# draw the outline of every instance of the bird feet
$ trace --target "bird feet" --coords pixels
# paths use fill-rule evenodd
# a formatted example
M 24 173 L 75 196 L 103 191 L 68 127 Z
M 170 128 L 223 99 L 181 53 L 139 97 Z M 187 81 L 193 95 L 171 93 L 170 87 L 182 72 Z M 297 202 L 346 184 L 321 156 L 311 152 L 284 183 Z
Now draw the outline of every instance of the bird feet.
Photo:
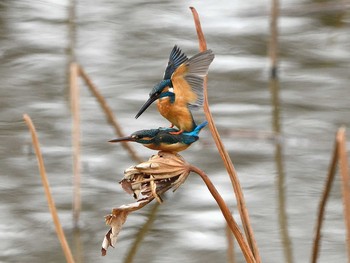
M 184 131 L 185 130 L 178 130 L 180 131 L 169 132 L 169 134 L 176 135 L 182 134 Z

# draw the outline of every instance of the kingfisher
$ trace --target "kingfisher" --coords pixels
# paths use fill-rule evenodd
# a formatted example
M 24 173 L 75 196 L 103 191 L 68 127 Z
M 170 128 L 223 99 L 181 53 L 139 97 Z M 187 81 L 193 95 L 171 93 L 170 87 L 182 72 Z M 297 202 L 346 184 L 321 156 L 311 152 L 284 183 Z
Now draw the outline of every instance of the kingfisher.
M 197 126 L 193 118 L 191 110 L 198 108 L 203 105 L 203 83 L 204 79 L 208 73 L 209 66 L 215 57 L 211 49 L 199 53 L 188 59 L 178 46 L 175 45 L 170 54 L 169 60 L 163 76 L 163 80 L 158 83 L 151 91 L 148 99 L 141 108 L 135 117 L 138 118 L 154 101 L 158 100 L 157 106 L 161 115 L 170 121 L 171 128 L 175 126 L 180 130 L 171 132 L 173 134 L 180 134 L 183 132 L 192 132 Z
M 174 128 L 164 128 L 141 130 L 137 131 L 128 136 L 115 139 L 108 141 L 113 143 L 126 141 L 139 143 L 150 149 L 161 151 L 174 152 L 178 152 L 182 151 L 186 149 L 193 143 L 199 139 L 199 131 L 206 126 L 208 122 L 206 121 L 197 126 L 192 132 L 174 133 L 178 131 L 178 130 Z

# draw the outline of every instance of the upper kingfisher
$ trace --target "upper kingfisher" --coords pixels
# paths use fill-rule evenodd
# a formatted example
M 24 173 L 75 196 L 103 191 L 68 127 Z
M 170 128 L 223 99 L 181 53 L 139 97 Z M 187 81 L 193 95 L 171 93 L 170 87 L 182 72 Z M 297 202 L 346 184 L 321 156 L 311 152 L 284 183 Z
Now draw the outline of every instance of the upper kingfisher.
M 184 132 L 180 134 L 176 133 L 178 130 L 173 128 L 163 128 L 144 130 L 140 130 L 133 133 L 129 136 L 119 138 L 108 141 L 110 142 L 118 142 L 127 141 L 136 142 L 142 144 L 146 147 L 154 150 L 172 152 L 179 152 L 184 150 L 188 148 L 191 144 L 199 139 L 199 133 L 207 124 L 207 120 L 197 126 L 193 131 L 189 132 Z
M 196 126 L 190 109 L 197 108 L 203 105 L 203 81 L 208 72 L 209 66 L 215 57 L 211 49 L 199 53 L 188 59 L 186 55 L 182 52 L 180 48 L 175 45 L 170 54 L 169 60 L 163 78 L 152 90 L 149 95 L 149 99 L 143 105 L 135 117 L 138 118 L 154 101 L 158 99 L 157 107 L 161 115 L 171 122 L 171 127 L 176 126 L 180 130 L 173 133 L 192 132 Z

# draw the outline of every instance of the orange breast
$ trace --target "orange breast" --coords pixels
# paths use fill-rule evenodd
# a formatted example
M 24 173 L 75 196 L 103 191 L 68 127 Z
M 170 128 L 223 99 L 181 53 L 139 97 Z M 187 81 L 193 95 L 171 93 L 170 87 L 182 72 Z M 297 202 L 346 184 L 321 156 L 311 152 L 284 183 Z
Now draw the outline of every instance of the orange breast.
M 188 148 L 191 145 L 187 145 L 182 143 L 170 144 L 163 143 L 159 145 L 148 144 L 144 144 L 144 146 L 150 149 L 155 150 L 161 151 L 174 152 L 179 152 L 184 150 Z
M 189 132 L 193 130 L 194 128 L 193 122 L 193 118 L 191 113 L 187 106 L 187 104 L 182 102 L 177 99 L 176 98 L 174 103 L 171 103 L 169 98 L 161 98 L 163 99 L 159 99 L 157 104 L 160 114 L 181 130 L 187 131 Z

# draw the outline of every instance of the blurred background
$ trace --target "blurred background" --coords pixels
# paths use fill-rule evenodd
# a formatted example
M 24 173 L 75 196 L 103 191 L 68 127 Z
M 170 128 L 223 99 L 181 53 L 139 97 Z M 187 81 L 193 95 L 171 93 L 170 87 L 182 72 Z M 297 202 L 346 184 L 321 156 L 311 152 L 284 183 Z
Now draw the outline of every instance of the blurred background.
M 279 27 L 281 117 L 284 181 L 281 187 L 275 159 L 275 140 L 273 135 L 271 95 L 268 87 L 270 62 L 268 56 L 270 1 L 250 0 L 165 1 L 57 0 L 14 1 L 2 0 L 0 4 L 0 124 L 1 173 L 0 192 L 0 262 L 65 262 L 48 209 L 29 132 L 22 119 L 23 113 L 28 113 L 36 126 L 52 191 L 67 238 L 79 262 L 124 262 L 137 233 L 146 221 L 152 204 L 130 215 L 121 232 L 115 249 L 110 249 L 105 257 L 100 256 L 101 243 L 108 228 L 103 218 L 114 207 L 133 202 L 132 197 L 123 192 L 118 183 L 125 169 L 134 163 L 122 147 L 106 142 L 116 136 L 96 101 L 84 84 L 80 82 L 82 178 L 81 182 L 82 208 L 79 231 L 74 230 L 72 219 L 72 164 L 71 117 L 68 80 L 68 65 L 75 60 L 81 64 L 106 99 L 127 135 L 137 130 L 169 125 L 153 106 L 135 121 L 134 116 L 148 96 L 150 89 L 161 79 L 172 47 L 177 43 L 189 57 L 198 52 L 198 42 L 189 5 L 197 8 L 208 45 L 217 55 L 210 68 L 208 86 L 209 102 L 215 122 L 239 175 L 263 262 L 309 262 L 318 207 L 332 153 L 335 133 L 341 125 L 350 126 L 350 58 L 349 1 L 282 0 Z M 225 222 L 217 205 L 198 176 L 191 176 L 177 192 L 167 194 L 164 203 L 159 208 L 154 222 L 135 255 L 134 262 L 226 262 L 227 242 L 225 232 Z M 187 161 L 203 169 L 210 177 L 229 205 L 238 221 L 235 200 L 230 181 L 208 129 L 203 129 L 199 141 L 182 154 Z M 327 208 L 319 262 L 346 262 L 345 233 L 339 176 L 337 176 Z M 144 160 L 155 152 L 138 145 L 133 145 Z M 236 262 L 245 262 L 236 245 Z M 198 112 L 195 119 L 201 123 L 205 118 L 203 112 Z M 285 224 L 281 224 L 280 216 L 285 217 Z

